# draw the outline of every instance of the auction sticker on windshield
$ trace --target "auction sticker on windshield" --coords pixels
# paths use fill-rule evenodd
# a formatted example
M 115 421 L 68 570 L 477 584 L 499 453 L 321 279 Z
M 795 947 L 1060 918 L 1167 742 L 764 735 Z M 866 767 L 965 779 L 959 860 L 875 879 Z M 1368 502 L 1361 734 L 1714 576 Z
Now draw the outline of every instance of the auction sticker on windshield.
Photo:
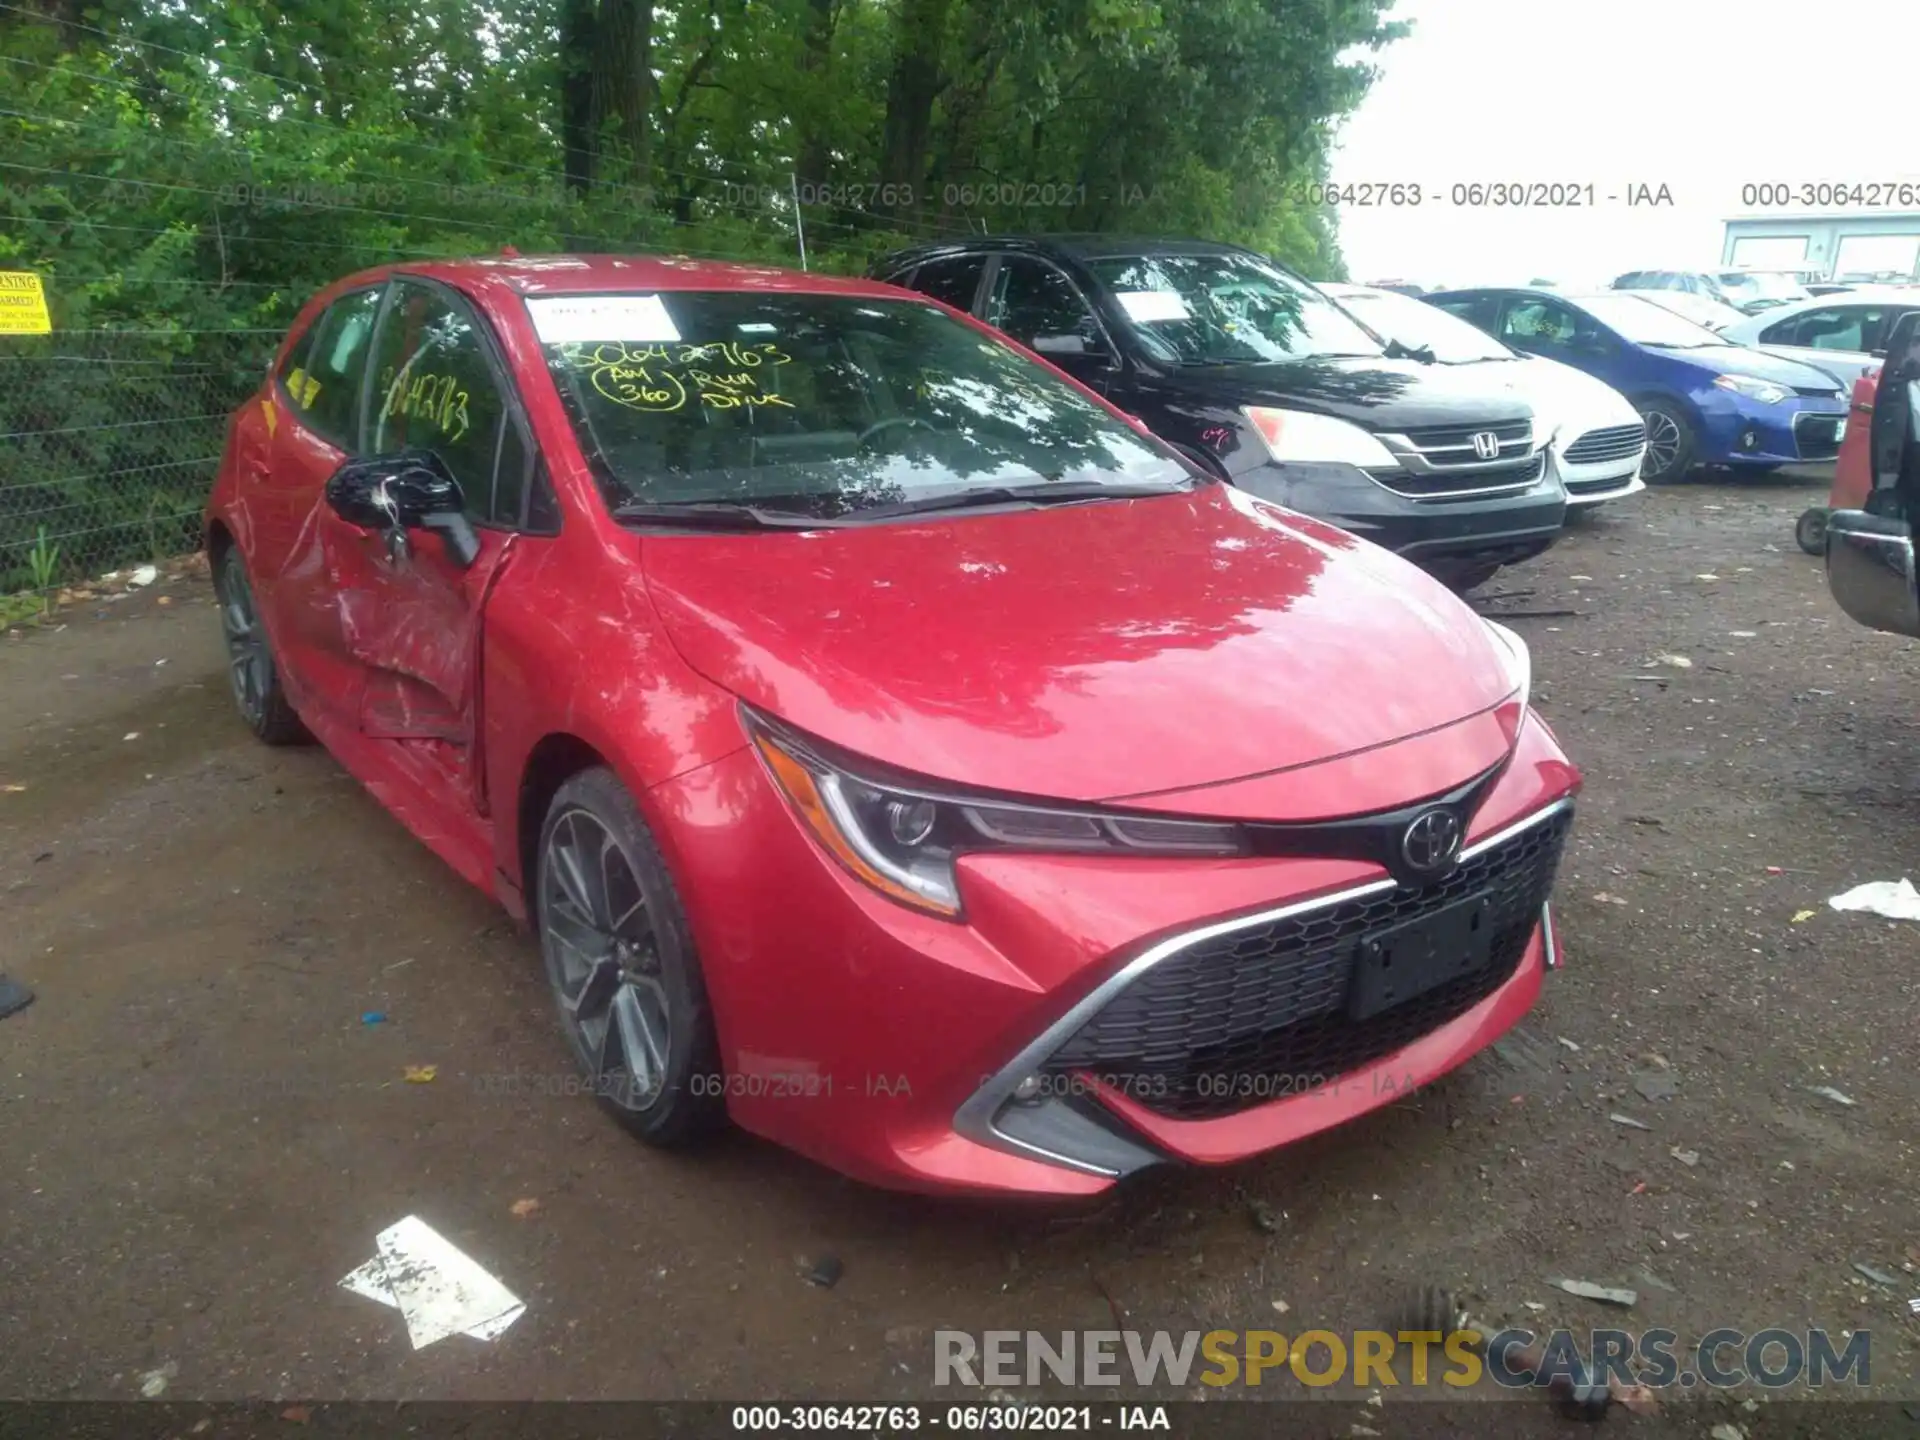
M 551 345 L 609 342 L 652 344 L 678 342 L 681 337 L 659 295 L 608 295 L 588 297 L 535 297 L 526 302 L 540 342 Z
M 1191 317 L 1191 312 L 1183 296 L 1175 291 L 1117 291 L 1115 298 L 1131 320 L 1140 323 L 1184 320 Z

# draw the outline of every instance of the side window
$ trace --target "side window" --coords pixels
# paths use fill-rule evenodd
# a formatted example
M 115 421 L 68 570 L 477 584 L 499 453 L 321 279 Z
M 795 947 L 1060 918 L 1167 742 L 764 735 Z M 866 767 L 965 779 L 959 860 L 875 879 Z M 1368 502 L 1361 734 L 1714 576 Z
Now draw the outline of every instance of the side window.
M 1814 311 L 1780 320 L 1762 329 L 1759 333 L 1759 343 L 1789 345 L 1797 343 L 1802 322 L 1813 319 L 1819 315 L 1831 315 L 1832 311 Z
M 1501 327 L 1500 338 L 1514 340 L 1523 345 L 1567 346 L 1582 329 L 1574 312 L 1556 302 L 1539 298 L 1528 298 L 1513 302 L 1507 307 Z
M 532 478 L 532 453 L 515 418 L 508 412 L 501 417 L 491 512 L 496 523 L 519 527 L 525 514 L 527 494 Z
M 1079 334 L 1091 337 L 1099 333 L 1092 312 L 1065 276 L 1053 267 L 1031 259 L 1004 257 L 989 302 L 987 321 L 1029 346 L 1037 336 Z
M 1876 355 L 1885 355 L 1893 330 L 1910 311 L 1905 309 L 1894 308 L 1881 311 L 1876 322 L 1864 337 L 1864 348 Z
M 435 450 L 461 486 L 468 516 L 484 523 L 518 524 L 526 480 L 525 448 L 516 448 L 517 469 L 506 479 L 510 511 L 503 512 L 494 493 L 497 462 L 502 458 L 503 424 L 519 434 L 492 368 L 478 318 L 466 303 L 439 289 L 402 280 L 381 329 L 376 349 L 370 453 L 385 454 L 411 448 Z
M 973 255 L 947 258 L 924 263 L 913 276 L 912 288 L 933 298 L 963 311 L 972 311 L 980 279 L 986 265 L 986 256 Z
M 1494 318 L 1495 308 L 1494 302 L 1484 297 L 1465 297 L 1432 302 L 1440 308 L 1491 334 L 1495 328 Z
M 314 323 L 309 338 L 292 352 L 280 385 L 301 422 L 335 447 L 349 451 L 357 449 L 360 392 L 364 370 L 382 292 L 376 288 L 340 297 Z

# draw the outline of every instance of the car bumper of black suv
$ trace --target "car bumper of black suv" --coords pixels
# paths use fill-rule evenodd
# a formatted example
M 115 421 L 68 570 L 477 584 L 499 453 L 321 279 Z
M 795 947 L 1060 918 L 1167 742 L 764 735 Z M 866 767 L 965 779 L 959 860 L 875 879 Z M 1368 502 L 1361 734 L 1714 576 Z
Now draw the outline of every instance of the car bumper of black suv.
M 1458 476 L 1451 489 L 1435 489 L 1430 476 L 1399 472 L 1384 476 L 1346 465 L 1265 464 L 1234 477 L 1236 484 L 1259 496 L 1329 522 L 1394 551 L 1437 573 L 1516 563 L 1544 552 L 1560 534 L 1566 515 L 1566 495 L 1550 465 L 1541 463 L 1527 480 L 1525 470 L 1486 476 L 1482 484 L 1470 484 Z

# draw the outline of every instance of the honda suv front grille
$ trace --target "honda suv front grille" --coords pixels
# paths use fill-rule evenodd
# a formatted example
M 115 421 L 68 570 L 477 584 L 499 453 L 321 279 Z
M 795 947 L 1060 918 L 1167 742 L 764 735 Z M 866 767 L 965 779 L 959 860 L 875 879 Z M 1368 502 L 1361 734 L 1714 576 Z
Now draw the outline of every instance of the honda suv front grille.
M 1544 469 L 1545 451 L 1541 449 L 1524 458 L 1503 464 L 1486 466 L 1467 471 L 1451 469 L 1416 472 L 1401 468 L 1372 470 L 1368 472 L 1377 482 L 1397 493 L 1416 499 L 1470 498 L 1492 491 L 1519 490 L 1533 485 L 1540 479 Z
M 1514 975 L 1547 901 L 1573 814 L 1564 806 L 1468 857 L 1445 879 L 1425 886 L 1396 885 L 1215 935 L 1153 966 L 1106 1004 L 1050 1057 L 1043 1068 L 1055 1077 L 1094 1075 L 1158 1113 L 1184 1120 L 1209 1119 L 1319 1088 L 1383 1058 L 1470 1010 Z M 1479 922 L 1489 931 L 1485 963 L 1397 1003 L 1353 1015 L 1363 944 L 1474 900 L 1483 901 Z
M 1403 433 L 1409 446 L 1437 465 L 1471 463 L 1507 456 L 1517 451 L 1523 453 L 1531 446 L 1532 426 L 1529 420 L 1488 425 L 1469 424 L 1418 428 Z M 1500 448 L 1499 457 L 1481 454 L 1475 445 L 1475 436 L 1490 433 Z

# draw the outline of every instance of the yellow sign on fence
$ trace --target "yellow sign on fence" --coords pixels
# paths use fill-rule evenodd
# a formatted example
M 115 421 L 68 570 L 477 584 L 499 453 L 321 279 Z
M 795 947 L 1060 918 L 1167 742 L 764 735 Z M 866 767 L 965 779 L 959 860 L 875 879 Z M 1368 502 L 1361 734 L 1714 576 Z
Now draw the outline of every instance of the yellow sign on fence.
M 41 279 L 36 273 L 28 272 L 0 271 L 0 334 L 46 334 L 51 332 L 51 323 Z

